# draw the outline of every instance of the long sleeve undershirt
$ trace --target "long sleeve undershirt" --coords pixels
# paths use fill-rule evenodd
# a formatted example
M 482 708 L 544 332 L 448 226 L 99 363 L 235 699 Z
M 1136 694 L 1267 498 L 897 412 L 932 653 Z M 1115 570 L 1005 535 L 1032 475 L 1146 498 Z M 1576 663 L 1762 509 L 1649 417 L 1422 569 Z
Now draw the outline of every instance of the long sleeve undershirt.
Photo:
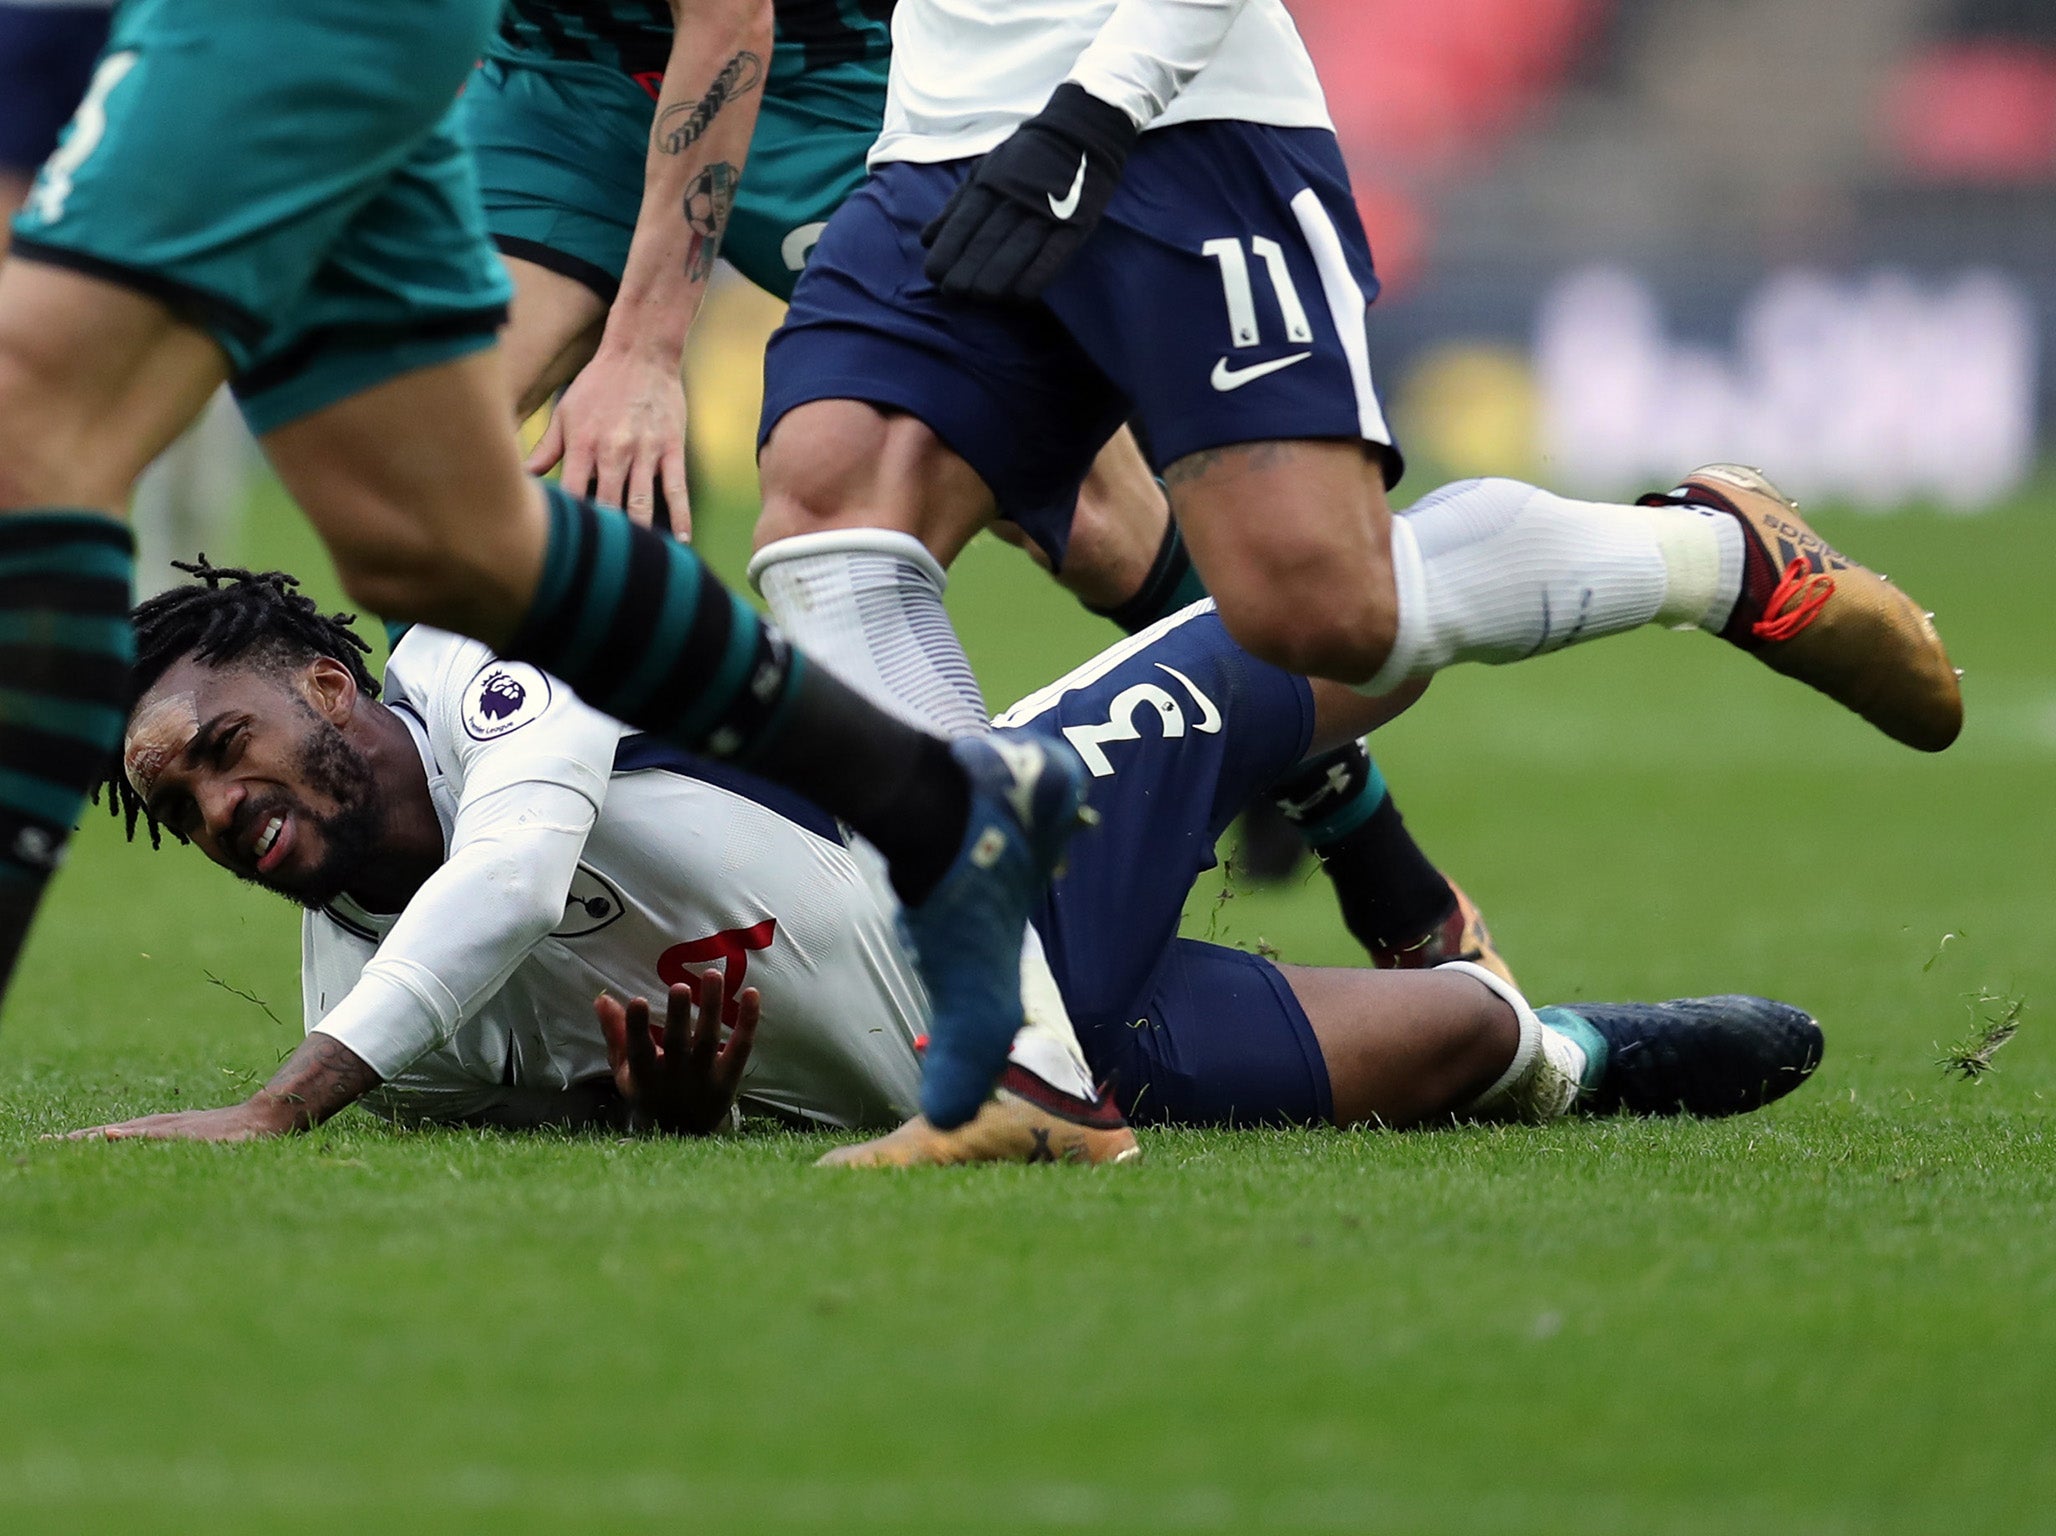
M 430 760 L 423 766 L 457 791 L 446 860 L 416 892 L 344 998 L 309 1026 L 342 1041 L 387 1081 L 450 1039 L 499 989 L 539 942 L 558 926 L 588 836 L 604 803 L 620 726 L 533 669 L 498 661 L 484 646 L 427 630 L 403 643 L 388 678 L 429 675 L 399 695 L 424 721 L 416 740 Z M 478 714 L 483 696 L 496 681 L 495 715 Z M 519 685 L 522 703 L 509 715 L 504 701 Z
M 1248 0 L 1122 0 L 1066 77 L 1100 99 L 1125 111 L 1140 130 L 1160 116 L 1196 74 L 1211 61 Z

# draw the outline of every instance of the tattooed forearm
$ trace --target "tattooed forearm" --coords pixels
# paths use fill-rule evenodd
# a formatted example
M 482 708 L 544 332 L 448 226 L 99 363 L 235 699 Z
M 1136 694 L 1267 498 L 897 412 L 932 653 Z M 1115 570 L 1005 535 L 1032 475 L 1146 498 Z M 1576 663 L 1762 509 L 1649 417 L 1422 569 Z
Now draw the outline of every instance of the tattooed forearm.
M 296 1127 L 304 1129 L 321 1123 L 380 1084 L 380 1076 L 342 1042 L 319 1032 L 311 1033 L 275 1073 L 260 1095 L 288 1109 Z
M 692 235 L 686 258 L 686 276 L 694 282 L 703 281 L 711 274 L 734 199 L 739 177 L 736 167 L 729 162 L 717 162 L 702 169 L 687 186 L 683 201 L 684 216 Z
M 673 105 L 658 116 L 653 131 L 653 144 L 663 154 L 678 155 L 704 135 L 727 103 L 755 89 L 762 76 L 762 60 L 757 53 L 741 50 L 726 63 L 698 103 Z

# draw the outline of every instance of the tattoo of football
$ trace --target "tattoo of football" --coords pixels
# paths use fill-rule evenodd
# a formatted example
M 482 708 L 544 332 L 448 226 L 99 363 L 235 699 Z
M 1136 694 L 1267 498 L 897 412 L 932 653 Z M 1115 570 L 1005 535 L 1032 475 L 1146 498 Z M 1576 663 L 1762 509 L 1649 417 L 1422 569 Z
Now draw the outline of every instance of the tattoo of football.
M 686 276 L 693 281 L 703 281 L 710 275 L 721 243 L 739 179 L 736 167 L 729 162 L 717 162 L 702 169 L 687 186 L 683 200 L 683 213 L 692 236 L 685 263 Z
M 755 52 L 740 51 L 726 63 L 697 103 L 674 105 L 659 115 L 653 129 L 653 141 L 659 152 L 671 155 L 680 154 L 703 135 L 728 103 L 755 88 L 762 76 L 762 60 Z

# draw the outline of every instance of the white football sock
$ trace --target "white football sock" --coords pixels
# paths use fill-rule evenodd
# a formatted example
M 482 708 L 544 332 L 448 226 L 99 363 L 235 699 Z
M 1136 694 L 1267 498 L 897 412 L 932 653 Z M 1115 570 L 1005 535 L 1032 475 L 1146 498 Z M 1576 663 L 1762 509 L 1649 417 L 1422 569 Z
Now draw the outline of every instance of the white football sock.
M 1092 1077 L 1036 931 L 1028 928 L 1021 961 L 1025 1022 L 1010 1050 L 1010 1059 L 1058 1090 L 1089 1102 L 1097 1097 Z
M 790 640 L 852 687 L 917 726 L 953 737 L 984 732 L 991 727 L 975 676 L 942 602 L 947 574 L 924 545 L 907 534 L 881 530 L 836 530 L 773 541 L 753 557 L 746 572 Z M 1088 1101 L 1095 1096 L 1091 1075 L 1037 933 L 1030 927 L 1023 936 L 1022 978 L 1025 1025 L 1014 1041 L 1011 1058 L 1055 1088 Z
M 779 627 L 801 649 L 866 696 L 909 721 L 952 737 L 987 731 L 989 720 L 977 681 L 941 600 L 947 576 L 930 552 L 911 535 L 883 530 L 851 529 L 796 536 L 766 545 L 749 562 L 747 577 L 766 600 Z
M 1492 972 L 1472 962 L 1449 962 L 1435 969 L 1459 971 L 1483 983 L 1515 1011 L 1521 1036 L 1512 1062 L 1490 1087 L 1456 1112 L 1463 1118 L 1509 1120 L 1543 1123 L 1563 1116 L 1575 1103 L 1587 1063 L 1586 1051 L 1567 1035 L 1544 1025 L 1519 991 Z
M 1718 511 L 1682 506 L 1641 507 L 1571 500 L 1517 481 L 1486 478 L 1442 487 L 1392 520 L 1392 552 L 1399 599 L 1398 634 L 1391 656 L 1361 691 L 1373 697 L 1459 661 L 1506 663 L 1653 622 L 1719 629 L 1742 589 L 1744 533 L 1734 518 Z

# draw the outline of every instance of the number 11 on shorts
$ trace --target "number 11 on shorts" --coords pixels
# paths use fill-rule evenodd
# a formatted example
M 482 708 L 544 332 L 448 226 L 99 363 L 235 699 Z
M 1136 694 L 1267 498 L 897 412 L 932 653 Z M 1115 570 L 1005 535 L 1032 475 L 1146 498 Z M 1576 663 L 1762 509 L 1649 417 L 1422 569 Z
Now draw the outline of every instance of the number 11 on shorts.
M 1205 240 L 1200 251 L 1219 265 L 1232 345 L 1240 349 L 1261 345 L 1260 324 L 1256 313 L 1249 261 L 1240 238 L 1228 237 Z M 1248 241 L 1250 253 L 1263 262 L 1285 325 L 1287 343 L 1310 343 L 1314 338 L 1282 247 L 1271 238 L 1259 236 Z

